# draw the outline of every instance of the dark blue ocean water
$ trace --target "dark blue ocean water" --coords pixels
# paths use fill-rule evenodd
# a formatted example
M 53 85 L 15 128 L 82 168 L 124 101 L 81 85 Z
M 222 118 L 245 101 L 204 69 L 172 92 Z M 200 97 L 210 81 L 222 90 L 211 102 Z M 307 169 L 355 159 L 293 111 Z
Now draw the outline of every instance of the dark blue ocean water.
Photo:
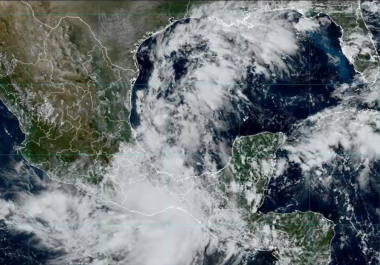
M 20 195 L 27 193 L 32 194 L 37 194 L 43 190 L 48 182 L 46 175 L 40 170 L 29 165 L 21 155 L 18 150 L 25 138 L 25 136 L 21 130 L 17 119 L 0 100 L 0 194 L 0 198 L 7 201 L 12 201 L 16 202 Z M 45 264 L 50 259 L 58 255 L 60 253 L 54 253 L 46 249 L 36 248 L 38 241 L 33 233 L 21 232 L 14 230 L 13 227 L 3 221 L 5 220 L 0 220 L 0 264 L 9 265 L 20 265 L 25 264 L 30 265 Z
M 288 63 L 300 75 L 285 79 L 266 80 L 263 75 L 255 74 L 252 68 L 245 69 L 248 77 L 244 80 L 236 80 L 235 88 L 230 88 L 231 98 L 230 104 L 234 106 L 237 111 L 230 112 L 221 110 L 220 119 L 227 120 L 230 128 L 224 128 L 224 131 L 216 132 L 216 137 L 223 139 L 231 146 L 233 141 L 238 136 L 255 134 L 263 131 L 278 132 L 287 132 L 296 121 L 307 118 L 308 116 L 328 107 L 338 105 L 338 99 L 332 96 L 335 86 L 344 83 L 351 83 L 355 74 L 354 68 L 348 61 L 342 52 L 339 44 L 340 30 L 335 24 L 314 34 L 310 34 L 307 38 L 299 41 L 304 50 L 293 58 L 289 58 Z M 130 120 L 132 127 L 137 127 L 140 123 L 139 116 L 135 109 L 137 91 L 149 89 L 148 84 L 154 65 L 153 61 L 157 60 L 156 56 L 152 57 L 151 51 L 161 44 L 157 42 L 157 36 L 153 36 L 142 43 L 137 52 L 136 59 L 140 72 L 132 90 L 132 106 Z M 186 54 L 193 51 L 177 49 L 169 58 L 160 58 L 164 60 L 171 60 L 175 74 L 173 78 L 169 76 L 160 76 L 165 82 L 164 87 L 172 87 L 182 73 L 187 71 L 185 65 L 180 64 L 187 64 Z M 192 23 L 195 19 L 187 19 L 176 22 L 169 27 L 162 34 L 169 38 L 171 31 L 179 24 Z M 235 97 L 238 89 L 249 99 L 249 103 L 241 101 Z M 163 97 L 170 99 L 170 88 L 156 95 L 157 99 Z M 329 62 L 329 55 L 340 59 L 336 65 Z M 196 46 L 197 53 L 208 48 L 206 44 Z M 249 118 L 243 121 L 243 117 Z
M 358 189 L 357 180 L 360 174 L 360 163 L 356 160 L 357 156 L 345 154 L 344 157 L 335 159 L 330 163 L 322 166 L 326 176 L 332 175 L 332 183 L 328 186 L 323 185 L 318 181 L 319 176 L 313 173 L 305 175 L 298 164 L 290 162 L 288 169 L 280 176 L 270 180 L 265 195 L 264 203 L 259 210 L 264 213 L 272 212 L 289 213 L 298 210 L 305 212 L 310 211 L 322 213 L 327 218 L 334 222 L 335 237 L 332 242 L 332 259 L 331 264 L 378 264 L 376 257 L 379 246 L 379 232 L 378 228 L 379 218 L 378 210 L 380 206 L 379 199 L 379 179 L 380 161 L 375 161 L 370 165 L 369 182 L 366 190 Z M 276 154 L 280 158 L 286 158 L 286 152 L 281 150 Z M 367 248 L 367 254 L 363 249 Z
M 356 154 L 341 153 L 344 158 L 338 158 L 330 165 L 323 165 L 326 176 L 331 175 L 334 179 L 328 188 L 311 179 L 319 179 L 313 172 L 308 176 L 303 175 L 301 168 L 295 163 L 290 163 L 290 168 L 279 177 L 270 180 L 263 205 L 259 210 L 264 213 L 274 211 L 284 213 L 292 212 L 296 210 L 318 212 L 334 222 L 334 228 L 335 236 L 332 242 L 331 264 L 379 264 L 380 236 L 379 226 L 380 220 L 379 212 L 380 206 L 379 182 L 380 160 L 373 161 L 370 166 L 368 187 L 365 191 L 358 188 L 357 182 L 360 172 L 360 164 Z M 339 58 L 339 63 L 335 69 L 337 76 L 341 82 L 352 83 L 353 69 L 349 65 L 346 58 L 339 48 L 338 39 L 321 37 L 317 35 L 311 35 L 312 43 L 316 45 L 321 53 L 328 53 L 333 56 Z M 331 31 L 333 35 L 340 36 L 339 29 L 335 24 Z M 320 76 L 329 76 L 324 72 L 320 73 L 316 72 L 313 76 L 317 81 Z M 280 150 L 277 154 L 278 157 L 286 157 L 286 152 Z M 317 62 L 327 64 L 323 58 Z
M 224 118 L 230 121 L 230 128 L 224 132 L 219 132 L 218 137 L 226 139 L 231 145 L 236 136 L 253 134 L 263 131 L 288 131 L 291 125 L 300 120 L 327 107 L 336 105 L 340 102 L 331 96 L 335 84 L 352 82 L 354 71 L 344 56 L 337 42 L 341 32 L 333 23 L 323 34 L 311 35 L 303 41 L 305 49 L 302 55 L 307 64 L 296 66 L 301 74 L 297 80 L 276 80 L 276 84 L 268 86 L 261 76 L 250 76 L 239 86 L 252 103 L 244 106 L 240 102 L 230 103 L 239 105 L 250 118 L 242 123 L 241 113 L 226 113 Z M 343 222 L 339 219 L 350 215 L 341 207 L 345 202 L 334 189 L 324 190 L 321 186 L 310 190 L 310 185 L 301 173 L 299 166 L 294 164 L 283 176 L 269 183 L 265 201 L 260 210 L 264 212 L 272 211 L 283 212 L 314 210 L 321 213 L 339 225 L 335 227 L 336 235 L 332 244 L 332 264 L 369 264 L 369 260 L 358 247 L 362 242 L 355 230 L 359 229 L 374 236 L 369 247 L 379 243 L 378 228 L 374 223 L 379 223 L 376 211 L 379 207 L 377 188 L 380 184 L 376 182 L 370 183 L 371 192 L 359 193 L 352 185 L 347 185 L 347 181 L 354 180 L 356 176 L 350 171 L 340 172 L 333 168 L 328 168 L 334 175 L 334 187 L 347 192 L 355 208 L 354 215 L 359 224 L 352 225 L 347 221 Z M 49 181 L 43 172 L 33 167 L 29 166 L 17 150 L 25 138 L 14 115 L 0 101 L 0 199 L 16 201 L 22 192 L 37 194 L 45 189 L 44 183 Z M 0 220 L 0 264 L 46 264 L 48 260 L 61 254 L 35 248 L 37 241 L 33 234 L 17 232 Z M 133 127 L 139 126 L 140 122 L 135 104 L 136 98 L 136 91 L 145 89 L 154 65 L 146 52 L 142 52 L 142 48 L 152 49 L 158 44 L 155 37 L 146 40 L 141 46 L 137 55 L 137 60 L 140 71 L 132 92 L 132 107 L 130 120 Z M 263 252 L 250 260 L 248 264 L 274 264 L 271 253 Z M 175 62 L 173 66 L 176 72 L 175 82 L 186 70 L 183 64 L 187 61 L 184 58 Z M 341 59 L 338 65 L 329 65 L 327 53 Z M 380 167 L 377 162 L 372 167 L 373 178 L 377 178 Z M 20 163 L 24 165 L 21 172 L 15 169 Z M 170 34 L 170 30 L 175 27 L 176 22 L 165 32 Z M 189 18 L 177 23 L 190 23 Z M 307 83 L 321 84 L 317 86 L 308 86 Z M 346 239 L 342 246 L 342 237 Z M 266 95 L 260 94 L 265 89 Z M 168 95 L 157 95 L 162 98 Z M 310 99 L 314 104 L 310 106 Z
M 232 113 L 226 112 L 221 116 L 230 126 L 227 130 L 215 132 L 215 141 L 222 139 L 231 146 L 234 139 L 238 136 L 255 134 L 265 131 L 287 133 L 296 122 L 322 110 L 339 104 L 339 99 L 333 97 L 332 93 L 337 85 L 345 83 L 349 84 L 353 82 L 355 73 L 354 67 L 349 62 L 343 53 L 339 41 L 342 33 L 338 25 L 332 24 L 318 33 L 310 34 L 300 42 L 304 49 L 299 58 L 290 58 L 289 63 L 300 74 L 292 80 L 282 79 L 274 80 L 270 86 L 263 76 L 252 73 L 251 69 L 246 69 L 248 78 L 244 80 L 237 80 L 236 88 L 241 90 L 249 100 L 249 104 L 245 104 L 238 100 L 230 102 L 236 111 Z M 355 213 L 349 213 L 342 207 L 345 202 L 342 196 L 334 190 L 325 190 L 321 187 L 312 189 L 310 184 L 302 174 L 299 165 L 293 164 L 282 177 L 270 181 L 264 202 L 260 210 L 265 213 L 271 211 L 285 213 L 297 210 L 304 211 L 310 210 L 321 213 L 338 225 L 335 229 L 335 235 L 332 245 L 332 259 L 331 264 L 369 264 L 374 261 L 360 250 L 358 246 L 362 244 L 360 236 L 354 231 L 361 228 L 363 233 L 370 233 L 369 248 L 379 246 L 377 227 L 372 223 L 379 223 L 376 211 L 379 207 L 379 195 L 375 188 L 380 184 L 375 181 L 370 185 L 372 190 L 364 194 L 359 192 L 347 180 L 354 180 L 357 176 L 352 172 L 353 168 L 340 172 L 334 167 L 329 168 L 335 179 L 333 185 L 339 190 L 343 190 L 349 195 Z M 153 69 L 153 58 L 150 58 L 151 51 L 159 44 L 155 35 L 145 41 L 139 48 L 136 57 L 140 72 L 132 92 L 132 108 L 130 121 L 134 128 L 140 125 L 139 116 L 135 109 L 136 91 L 149 89 L 147 84 Z M 187 62 L 185 57 L 180 60 L 173 61 L 174 82 L 186 72 L 186 67 L 179 64 Z M 263 255 L 251 264 L 273 264 L 274 260 L 269 260 L 270 255 Z M 186 19 L 170 26 L 163 34 L 168 36 L 178 23 L 191 23 L 191 19 Z M 341 222 L 341 218 L 352 217 L 356 219 L 350 219 L 357 223 L 351 225 L 349 221 Z M 330 57 L 338 58 L 337 63 L 331 63 Z M 175 54 L 183 56 L 184 52 L 179 49 Z M 373 178 L 377 178 L 378 171 L 373 170 Z M 242 121 L 242 117 L 248 117 L 247 121 Z M 168 96 L 160 94 L 156 98 Z M 337 167 L 343 161 L 337 161 Z M 219 162 L 219 167 L 225 166 Z M 369 255 L 375 255 L 372 251 Z M 379 166 L 373 165 L 374 169 Z

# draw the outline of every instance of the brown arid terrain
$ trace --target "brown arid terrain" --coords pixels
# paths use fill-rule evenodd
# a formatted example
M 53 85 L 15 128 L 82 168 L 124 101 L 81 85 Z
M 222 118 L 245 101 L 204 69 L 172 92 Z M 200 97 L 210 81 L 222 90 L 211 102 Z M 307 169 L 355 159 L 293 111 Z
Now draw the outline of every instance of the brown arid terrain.
M 107 165 L 117 151 L 121 141 L 131 141 L 131 131 L 128 120 L 129 116 L 129 93 L 132 79 L 136 76 L 133 51 L 147 33 L 157 31 L 168 25 L 170 17 L 182 17 L 186 11 L 187 3 L 163 2 L 149 2 L 149 5 L 141 1 L 129 2 L 73 2 L 1 2 L 0 44 L 1 82 L 0 97 L 17 116 L 26 135 L 25 146 L 21 153 L 32 163 L 49 172 L 61 173 L 63 169 L 75 172 L 74 176 L 81 176 L 95 183 L 100 179 L 101 167 Z

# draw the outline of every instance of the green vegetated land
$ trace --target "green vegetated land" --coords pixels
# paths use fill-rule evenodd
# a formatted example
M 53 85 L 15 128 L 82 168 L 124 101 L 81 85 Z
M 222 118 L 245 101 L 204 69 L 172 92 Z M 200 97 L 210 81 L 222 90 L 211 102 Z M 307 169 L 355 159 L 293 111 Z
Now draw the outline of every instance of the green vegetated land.
M 22 152 L 31 162 L 47 170 L 60 166 L 64 168 L 74 163 L 81 165 L 85 174 L 86 169 L 92 167 L 94 173 L 97 166 L 107 165 L 118 150 L 120 143 L 131 141 L 131 131 L 128 123 L 130 79 L 135 77 L 133 54 L 126 52 L 134 49 L 137 42 L 147 31 L 154 31 L 166 26 L 170 17 L 178 19 L 184 16 L 189 8 L 204 3 L 202 1 L 178 2 L 174 1 L 150 2 L 107 2 L 91 3 L 79 1 L 72 5 L 62 5 L 56 2 L 31 3 L 36 18 L 34 18 L 28 5 L 19 2 L 15 3 L 11 2 L 2 3 L 2 13 L 11 15 L 0 15 L 0 45 L 1 79 L 0 94 L 1 98 L 19 118 L 26 136 L 25 147 Z M 366 29 L 361 20 L 354 20 L 355 12 L 348 13 L 337 8 L 328 14 L 346 30 L 353 28 L 364 33 Z M 241 172 L 236 181 L 244 181 L 244 158 L 230 169 Z M 356 60 L 359 70 L 366 65 L 369 54 L 359 54 Z M 261 179 L 254 179 L 258 189 L 263 189 L 265 182 Z M 315 6 L 312 12 L 316 13 L 322 7 Z M 62 19 L 65 13 L 75 17 Z M 94 35 L 102 42 L 102 48 Z
M 261 133 L 256 135 L 237 138 L 234 142 L 232 156 L 229 166 L 224 170 L 221 177 L 225 183 L 229 184 L 234 183 L 239 187 L 239 191 L 237 194 L 238 206 L 249 209 L 257 209 L 261 202 L 263 196 L 265 184 L 271 172 L 275 151 L 279 148 L 285 138 L 282 134 L 266 133 Z M 247 201 L 247 197 L 256 198 L 249 201 Z
M 188 4 L 177 2 L 161 2 L 149 5 L 137 2 L 124 2 L 90 3 L 78 2 L 70 7 L 56 2 L 32 3 L 38 22 L 31 14 L 28 6 L 19 2 L 1 2 L 2 13 L 19 14 L 15 15 L 0 16 L 0 97 L 19 119 L 23 130 L 26 134 L 25 147 L 21 152 L 31 162 L 47 172 L 61 172 L 64 177 L 82 176 L 90 182 L 97 184 L 102 178 L 97 169 L 109 164 L 114 153 L 118 152 L 120 143 L 132 141 L 130 125 L 128 124 L 130 79 L 135 77 L 132 51 L 140 38 L 148 31 L 153 31 L 167 25 L 169 16 L 179 18 L 187 12 Z M 279 231 L 290 243 L 289 248 L 290 254 L 286 254 L 287 249 L 281 250 L 279 255 L 294 255 L 295 251 L 299 251 L 301 264 L 308 258 L 326 260 L 330 241 L 332 237 L 332 225 L 316 213 L 269 214 L 265 215 L 256 212 L 262 200 L 266 181 L 270 177 L 275 152 L 283 141 L 283 134 L 263 133 L 257 135 L 238 138 L 234 143 L 231 163 L 222 173 L 221 178 L 225 185 L 237 184 L 239 192 L 227 195 L 236 198 L 238 206 L 244 211 L 244 219 L 249 222 L 252 233 L 259 226 L 254 224 L 270 224 L 270 231 Z M 70 13 L 81 17 L 83 21 L 77 18 L 62 18 L 62 13 Z M 74 14 L 82 6 L 87 15 Z M 93 34 L 101 40 L 103 47 L 98 43 Z M 315 239 L 311 242 L 306 239 L 311 236 Z
M 262 214 L 257 210 L 261 203 L 264 195 L 265 183 L 274 174 L 273 167 L 276 150 L 280 147 L 284 140 L 283 134 L 265 133 L 243 137 L 236 139 L 233 146 L 233 155 L 230 164 L 224 171 L 221 176 L 225 183 L 239 187 L 234 194 L 229 193 L 230 198 L 236 196 L 237 204 L 242 211 L 244 219 L 247 223 L 247 230 L 255 236 L 260 234 L 264 230 L 268 231 L 266 236 L 270 239 L 268 244 L 263 238 L 262 247 L 275 248 L 279 248 L 273 253 L 278 259 L 283 260 L 291 261 L 291 264 L 308 264 L 308 262 L 312 262 L 316 264 L 327 264 L 329 259 L 330 251 L 330 243 L 334 235 L 332 222 L 324 218 L 321 214 L 310 212 L 297 212 L 285 214 L 277 213 Z
M 341 27 L 343 31 L 342 40 L 345 46 L 350 47 L 347 49 L 352 49 L 358 52 L 352 58 L 355 69 L 367 76 L 368 76 L 371 71 L 373 73 L 377 71 L 378 64 L 379 62 L 375 47 L 373 45 L 370 38 L 369 32 L 360 14 L 360 9 L 358 5 L 359 2 L 345 1 L 328 1 L 324 2 L 314 2 L 312 8 L 306 14 L 310 17 L 315 16 L 320 13 L 329 15 L 337 25 Z M 355 44 L 356 38 L 360 38 L 360 44 Z
M 288 242 L 284 250 L 279 247 L 277 254 L 279 259 L 288 259 L 292 261 L 291 264 L 310 264 L 311 261 L 314 264 L 328 264 L 330 255 L 330 244 L 334 235 L 333 222 L 326 219 L 319 213 L 309 212 L 295 212 L 286 214 L 272 213 L 265 214 L 258 213 L 254 214 L 255 221 L 249 223 L 250 225 L 249 230 L 253 233 L 257 233 L 258 230 L 263 229 L 263 227 L 267 227 L 276 233 L 281 234 L 280 238 L 283 237 L 284 242 Z
M 168 24 L 169 15 L 174 13 L 177 18 L 185 14 L 188 5 L 184 2 L 108 2 L 77 2 L 72 5 L 62 5 L 58 2 L 31 2 L 35 17 L 28 5 L 18 2 L 1 3 L 2 13 L 7 15 L 0 15 L 0 97 L 19 119 L 26 136 L 22 153 L 30 162 L 49 172 L 59 169 L 67 175 L 83 176 L 93 183 L 100 180 L 98 169 L 109 164 L 114 154 L 118 152 L 120 143 L 132 141 L 129 114 L 130 79 L 136 76 L 132 50 L 137 41 L 148 31 L 153 31 Z M 120 66 L 114 61 L 120 61 L 127 57 L 126 64 Z M 128 42 L 124 43 L 124 36 L 128 36 Z M 118 19 L 119 23 L 112 23 L 114 18 Z M 117 46 L 123 42 L 122 50 Z M 64 18 L 65 14 L 73 16 Z M 138 33 L 127 34 L 134 31 Z

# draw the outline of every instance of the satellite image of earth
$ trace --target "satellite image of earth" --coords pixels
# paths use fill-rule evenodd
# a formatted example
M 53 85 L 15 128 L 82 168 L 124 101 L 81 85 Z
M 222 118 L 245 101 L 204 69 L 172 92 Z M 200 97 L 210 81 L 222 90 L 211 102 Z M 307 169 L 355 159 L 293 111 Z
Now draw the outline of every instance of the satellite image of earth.
M 361 0 L 349 1 L 260 1 L 0 1 L 0 265 L 227 265 L 355 265 L 380 264 L 380 1 Z

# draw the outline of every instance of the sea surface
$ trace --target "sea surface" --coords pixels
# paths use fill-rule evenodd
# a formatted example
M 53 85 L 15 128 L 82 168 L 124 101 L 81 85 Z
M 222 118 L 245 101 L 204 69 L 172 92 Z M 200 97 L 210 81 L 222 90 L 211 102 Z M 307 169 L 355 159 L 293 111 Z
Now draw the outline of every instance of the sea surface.
M 0 200 L 0 208 L 4 206 L 5 201 L 17 201 L 20 196 L 27 193 L 36 195 L 44 190 L 49 182 L 49 180 L 44 172 L 34 167 L 30 166 L 21 154 L 19 150 L 25 138 L 24 134 L 21 130 L 17 119 L 0 100 Z M 0 219 L 0 264 L 9 265 L 20 265 L 25 264 L 29 265 L 46 264 L 47 261 L 59 254 L 35 247 L 38 242 L 32 233 L 16 231 L 13 227 L 26 224 L 7 223 Z

